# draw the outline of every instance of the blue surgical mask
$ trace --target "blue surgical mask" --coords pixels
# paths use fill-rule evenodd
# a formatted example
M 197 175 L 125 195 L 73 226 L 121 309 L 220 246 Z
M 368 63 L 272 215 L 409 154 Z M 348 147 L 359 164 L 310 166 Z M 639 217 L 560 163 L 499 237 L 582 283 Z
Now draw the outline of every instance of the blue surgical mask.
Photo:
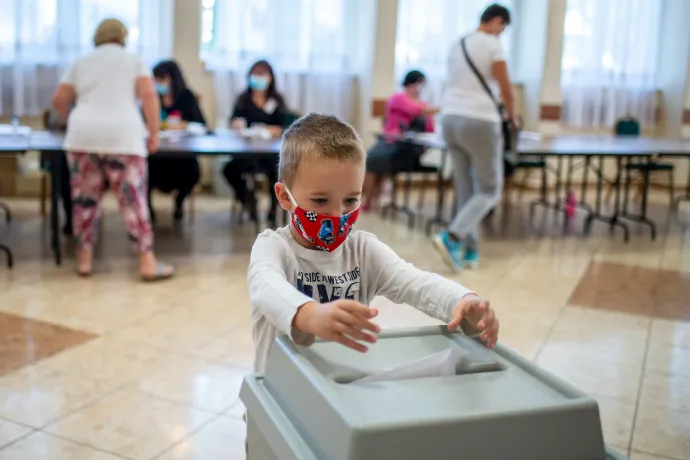
M 165 83 L 156 83 L 155 85 L 158 95 L 162 96 L 167 95 L 170 89 L 169 84 Z
M 254 75 L 250 75 L 248 82 L 250 89 L 258 91 L 264 91 L 268 88 L 269 84 L 268 78 L 261 76 Z

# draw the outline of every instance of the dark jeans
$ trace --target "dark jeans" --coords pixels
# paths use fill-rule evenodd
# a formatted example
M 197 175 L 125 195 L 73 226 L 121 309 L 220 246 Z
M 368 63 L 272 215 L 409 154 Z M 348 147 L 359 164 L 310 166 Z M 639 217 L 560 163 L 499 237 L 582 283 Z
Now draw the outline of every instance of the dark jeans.
M 164 193 L 171 193 L 176 190 L 175 203 L 176 210 L 181 210 L 185 199 L 190 195 L 200 179 L 200 169 L 198 161 L 195 157 L 182 157 L 178 158 L 160 157 L 152 156 L 148 157 L 149 193 L 149 205 L 151 208 L 151 191 L 155 189 L 162 191 Z
M 233 158 L 225 166 L 223 170 L 223 174 L 229 185 L 233 188 L 236 198 L 249 212 L 252 219 L 257 220 L 257 209 L 247 208 L 251 202 L 256 203 L 256 199 L 255 192 L 247 187 L 247 175 L 253 173 L 258 173 L 266 175 L 269 183 L 269 193 L 271 197 L 271 206 L 269 214 L 269 220 L 275 220 L 276 212 L 278 203 L 272 188 L 278 179 L 276 158 L 263 158 L 258 161 L 258 164 L 254 164 L 253 160 L 246 158 Z

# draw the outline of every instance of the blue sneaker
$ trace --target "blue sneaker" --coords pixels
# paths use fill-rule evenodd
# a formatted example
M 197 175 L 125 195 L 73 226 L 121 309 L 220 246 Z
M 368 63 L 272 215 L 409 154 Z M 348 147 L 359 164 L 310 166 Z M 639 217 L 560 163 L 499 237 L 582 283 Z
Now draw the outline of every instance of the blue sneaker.
M 446 264 L 452 269 L 457 272 L 461 271 L 463 267 L 462 255 L 463 251 L 462 243 L 453 240 L 447 232 L 441 232 L 433 237 L 432 242 L 435 248 Z
M 464 264 L 464 268 L 477 269 L 479 260 L 479 254 L 477 250 L 466 250 L 464 254 L 463 260 Z

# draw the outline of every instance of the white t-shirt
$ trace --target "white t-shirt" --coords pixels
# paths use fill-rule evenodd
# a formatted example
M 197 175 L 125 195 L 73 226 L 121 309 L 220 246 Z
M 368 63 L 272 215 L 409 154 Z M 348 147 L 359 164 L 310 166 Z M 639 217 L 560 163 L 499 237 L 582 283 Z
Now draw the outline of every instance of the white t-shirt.
M 308 346 L 313 343 L 314 337 L 292 328 L 293 319 L 299 307 L 312 300 L 324 303 L 343 298 L 351 299 L 368 306 L 376 295 L 384 296 L 396 303 L 408 304 L 441 321 L 448 322 L 453 309 L 465 295 L 472 293 L 468 289 L 439 275 L 420 270 L 400 258 L 394 251 L 371 234 L 361 231 L 353 231 L 341 246 L 331 253 L 305 248 L 292 238 L 289 227 L 267 230 L 259 235 L 252 249 L 248 277 L 255 350 L 254 372 L 263 373 L 272 344 L 278 335 L 289 335 L 296 344 Z
M 448 65 L 447 84 L 442 105 L 442 114 L 460 115 L 489 121 L 500 122 L 500 118 L 495 104 L 489 96 L 468 64 L 463 52 L 459 38 L 452 46 L 449 54 Z M 466 43 L 467 51 L 475 66 L 481 74 L 497 98 L 499 93 L 497 83 L 492 74 L 492 66 L 494 62 L 506 60 L 498 36 L 478 31 L 467 36 Z
M 67 130 L 64 146 L 64 150 L 103 154 L 124 154 L 142 156 L 147 156 L 145 141 L 147 133 L 137 102 L 136 82 L 139 77 L 151 77 L 151 72 L 139 57 L 117 44 L 105 44 L 98 47 L 90 54 L 77 60 L 68 70 L 61 81 L 74 87 L 76 94 L 76 105 L 69 115 Z

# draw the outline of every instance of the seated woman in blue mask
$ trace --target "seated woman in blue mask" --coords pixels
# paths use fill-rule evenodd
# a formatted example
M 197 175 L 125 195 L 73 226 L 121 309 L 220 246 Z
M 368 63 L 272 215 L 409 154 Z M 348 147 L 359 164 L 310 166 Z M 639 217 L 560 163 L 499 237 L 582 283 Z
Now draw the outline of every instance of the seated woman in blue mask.
M 267 61 L 262 60 L 253 64 L 248 73 L 248 87 L 240 94 L 235 103 L 231 118 L 231 127 L 235 130 L 241 130 L 246 127 L 259 124 L 263 125 L 274 137 L 279 137 L 285 127 L 288 117 L 288 111 L 282 95 L 277 91 L 275 81 L 273 69 Z M 253 198 L 253 191 L 248 190 L 245 174 L 253 170 L 251 160 L 244 158 L 235 158 L 226 164 L 223 174 L 229 184 L 233 188 L 236 198 L 245 208 L 249 213 L 252 220 L 258 220 L 256 207 L 248 205 L 256 202 Z M 271 187 L 271 207 L 268 217 L 268 221 L 275 221 L 277 204 L 272 188 L 277 181 L 277 157 L 262 159 L 259 163 L 259 172 L 266 175 Z
M 154 67 L 153 72 L 157 91 L 160 97 L 162 129 L 184 129 L 189 121 L 206 125 L 204 117 L 199 107 L 196 96 L 187 86 L 181 71 L 177 63 L 171 60 L 161 62 Z M 154 154 L 149 156 L 149 206 L 151 210 L 151 219 L 155 220 L 151 202 L 151 190 L 157 189 L 165 193 L 176 192 L 175 196 L 173 217 L 175 221 L 180 221 L 183 217 L 183 202 L 190 195 L 200 178 L 200 168 L 196 156 L 174 157 L 158 157 Z

